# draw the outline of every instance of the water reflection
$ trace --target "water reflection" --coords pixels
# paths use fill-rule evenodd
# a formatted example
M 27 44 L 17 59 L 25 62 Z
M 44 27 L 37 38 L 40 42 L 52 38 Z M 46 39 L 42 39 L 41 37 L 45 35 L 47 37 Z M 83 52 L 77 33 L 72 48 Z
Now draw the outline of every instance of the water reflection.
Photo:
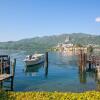
M 100 71 L 96 71 L 96 69 L 92 68 L 94 67 L 90 68 L 89 69 L 89 65 L 84 67 L 88 67 L 87 69 L 82 69 L 82 65 L 80 66 L 79 67 L 79 77 L 80 83 L 85 84 L 87 84 L 89 81 L 90 80 L 92 79 L 96 84 L 96 90 L 100 91 Z
M 48 73 L 48 63 L 45 63 L 45 67 L 44 65 L 45 69 L 45 76 L 47 79 Z
M 36 76 L 40 69 L 43 68 L 45 69 L 45 75 L 47 78 L 48 72 L 48 63 L 46 66 L 45 63 L 41 63 L 43 64 L 39 64 L 30 66 L 25 66 L 25 67 L 24 71 L 26 76 Z
M 80 92 L 88 90 L 99 90 L 100 92 L 100 72 L 96 72 L 92 70 L 88 70 L 89 66 L 90 65 L 85 65 L 87 66 L 87 70 L 83 69 L 83 65 L 79 64 L 82 62 L 79 63 L 77 58 L 79 57 L 75 56 L 72 55 L 70 56 L 68 55 L 64 55 L 60 53 L 49 53 L 49 60 L 48 58 L 49 65 L 46 66 L 46 64 L 41 64 L 33 66 L 24 66 L 24 63 L 22 61 L 26 55 L 22 54 L 20 55 L 18 54 L 13 56 L 16 58 L 17 58 L 17 64 L 15 77 L 14 84 L 15 85 L 14 88 L 15 91 L 23 91 L 28 88 L 28 91 L 65 91 Z M 23 70 L 24 68 L 24 72 Z M 48 74 L 49 72 L 49 76 Z
M 25 67 L 24 71 L 26 76 L 30 75 L 31 76 L 35 76 L 41 67 L 43 67 L 43 64 L 39 64 L 39 65 L 26 66 Z
M 96 79 L 100 84 L 100 72 L 97 72 L 96 75 Z
M 97 85 L 96 86 L 98 91 L 100 91 L 100 72 L 96 73 L 96 81 Z
M 79 70 L 79 77 L 80 83 L 86 83 L 87 82 L 86 79 L 86 71 L 83 71 Z

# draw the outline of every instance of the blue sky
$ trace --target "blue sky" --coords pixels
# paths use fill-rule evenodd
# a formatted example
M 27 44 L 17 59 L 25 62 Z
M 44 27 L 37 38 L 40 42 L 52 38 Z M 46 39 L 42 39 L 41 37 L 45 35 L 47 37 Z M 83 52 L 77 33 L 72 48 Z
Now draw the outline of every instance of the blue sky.
M 55 34 L 68 33 L 79 32 L 93 34 L 100 35 L 100 0 L 0 0 L 0 41 L 5 41 L 16 40 L 38 36 L 51 35 Z

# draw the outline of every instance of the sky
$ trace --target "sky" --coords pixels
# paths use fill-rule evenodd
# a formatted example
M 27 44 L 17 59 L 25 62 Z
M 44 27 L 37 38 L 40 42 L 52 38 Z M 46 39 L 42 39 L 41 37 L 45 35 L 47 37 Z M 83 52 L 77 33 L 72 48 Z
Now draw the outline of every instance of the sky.
M 99 35 L 100 35 L 100 0 L 0 0 L 0 42 L 7 41 L 14 41 L 26 38 L 31 38 L 37 36 L 41 36 L 58 34 L 67 33 L 75 33 L 79 32 L 92 34 Z

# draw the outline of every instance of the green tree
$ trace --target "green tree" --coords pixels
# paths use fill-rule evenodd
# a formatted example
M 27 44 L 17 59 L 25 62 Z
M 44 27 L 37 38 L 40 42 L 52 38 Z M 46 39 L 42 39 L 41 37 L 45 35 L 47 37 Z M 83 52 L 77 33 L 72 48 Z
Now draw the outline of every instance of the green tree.
M 90 45 L 87 49 L 87 52 L 91 54 L 93 53 L 93 46 Z
M 77 42 L 76 47 L 83 47 L 82 44 L 78 43 Z

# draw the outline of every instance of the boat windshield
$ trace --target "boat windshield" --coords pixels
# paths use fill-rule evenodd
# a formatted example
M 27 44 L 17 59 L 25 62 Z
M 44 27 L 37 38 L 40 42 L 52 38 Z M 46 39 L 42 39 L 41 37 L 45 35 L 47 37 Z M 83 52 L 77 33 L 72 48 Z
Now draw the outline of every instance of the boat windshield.
M 27 55 L 26 58 L 27 59 L 31 59 L 31 55 Z

